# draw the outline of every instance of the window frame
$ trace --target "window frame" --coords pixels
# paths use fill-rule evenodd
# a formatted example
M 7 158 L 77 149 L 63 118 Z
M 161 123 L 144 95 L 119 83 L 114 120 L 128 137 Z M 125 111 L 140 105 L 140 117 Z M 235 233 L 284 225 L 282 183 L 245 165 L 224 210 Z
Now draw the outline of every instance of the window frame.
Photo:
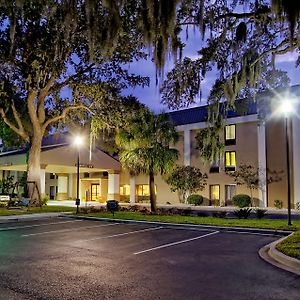
M 229 125 L 225 125 L 224 132 L 224 140 L 225 146 L 236 145 L 236 124 L 227 124 Z M 234 139 L 227 139 L 226 134 L 226 127 L 231 127 L 229 126 L 234 126 Z
M 225 159 L 224 163 L 225 171 L 230 172 L 232 172 L 236 170 L 236 158 L 237 154 L 236 156 L 236 151 L 225 151 Z M 234 154 L 235 158 L 235 165 L 231 165 L 233 164 L 227 166 L 226 161 L 226 154 L 229 153 L 234 153 L 235 155 Z M 231 162 L 231 154 L 230 156 L 230 164 Z
M 209 187 L 209 198 L 212 202 L 212 199 L 213 201 L 218 200 L 219 202 L 220 198 L 220 184 L 210 184 Z M 217 185 L 218 189 L 218 197 L 219 195 L 218 199 L 213 199 L 212 197 L 212 187 L 216 187 Z

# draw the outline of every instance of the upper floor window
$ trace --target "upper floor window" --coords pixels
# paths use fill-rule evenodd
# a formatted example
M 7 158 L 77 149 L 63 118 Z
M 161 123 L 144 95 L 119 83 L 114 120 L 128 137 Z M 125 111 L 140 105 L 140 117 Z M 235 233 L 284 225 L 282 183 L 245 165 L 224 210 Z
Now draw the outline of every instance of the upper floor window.
M 211 163 L 213 164 L 211 164 L 209 172 L 212 173 L 219 173 L 219 168 L 220 170 L 219 165 L 220 167 L 220 161 L 218 160 L 215 161 Z
M 236 152 L 234 151 L 226 151 L 225 154 L 225 171 L 235 171 L 236 165 Z
M 234 123 L 233 125 L 229 125 L 225 126 L 225 145 L 235 145 L 236 143 L 236 126 Z

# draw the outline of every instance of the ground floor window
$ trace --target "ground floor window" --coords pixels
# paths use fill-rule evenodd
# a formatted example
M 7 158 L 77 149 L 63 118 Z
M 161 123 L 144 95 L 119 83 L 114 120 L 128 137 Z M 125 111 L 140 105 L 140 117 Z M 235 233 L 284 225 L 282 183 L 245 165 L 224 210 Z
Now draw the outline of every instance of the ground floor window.
M 216 205 L 218 205 L 218 203 L 220 200 L 220 185 L 210 185 L 210 196 L 211 204 Z
M 129 196 L 130 194 L 130 185 L 121 185 L 120 188 L 120 195 Z
M 140 185 L 136 185 L 136 190 L 137 202 L 144 202 L 149 201 L 150 193 L 150 188 L 149 184 L 138 184 Z M 154 186 L 155 190 L 155 196 L 156 194 L 156 185 Z
M 237 195 L 236 194 L 236 185 L 230 184 L 232 185 L 225 185 L 225 205 L 232 205 L 232 200 L 233 196 Z

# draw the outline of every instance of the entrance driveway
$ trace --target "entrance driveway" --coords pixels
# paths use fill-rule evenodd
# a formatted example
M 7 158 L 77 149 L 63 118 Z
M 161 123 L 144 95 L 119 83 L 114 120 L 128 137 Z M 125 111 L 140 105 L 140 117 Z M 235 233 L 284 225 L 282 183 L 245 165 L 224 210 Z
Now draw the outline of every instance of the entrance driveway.
M 0 299 L 206 299 L 299 299 L 300 277 L 277 268 L 260 259 L 257 252 L 261 247 L 279 238 L 266 234 L 251 234 L 202 229 L 175 229 L 167 226 L 139 225 L 80 220 L 60 217 L 40 220 L 0 224 Z

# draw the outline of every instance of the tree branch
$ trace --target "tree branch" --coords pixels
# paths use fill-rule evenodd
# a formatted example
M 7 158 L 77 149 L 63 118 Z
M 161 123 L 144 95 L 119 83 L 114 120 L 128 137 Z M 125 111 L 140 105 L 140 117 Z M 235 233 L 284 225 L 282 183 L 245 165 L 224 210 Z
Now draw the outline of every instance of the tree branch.
M 10 122 L 5 113 L 3 109 L 4 108 L 0 108 L 0 115 L 2 116 L 3 120 L 7 126 L 16 133 L 27 142 L 29 142 L 29 137 L 27 133 L 24 130 L 23 125 L 21 128 L 17 128 L 14 124 Z M 18 124 L 18 121 L 17 122 Z
M 44 88 L 41 89 L 38 96 L 38 115 L 39 123 L 42 124 L 45 122 L 45 117 L 46 119 L 45 112 L 45 99 L 48 94 L 51 87 L 55 80 L 55 79 L 52 73 L 47 83 Z
M 93 114 L 93 113 L 90 109 L 90 108 L 82 104 L 80 105 L 78 105 L 67 107 L 63 110 L 61 114 L 52 118 L 47 120 L 43 125 L 42 127 L 43 131 L 45 131 L 49 125 L 57 122 L 65 118 L 67 114 L 71 111 L 80 109 L 85 110 Z

